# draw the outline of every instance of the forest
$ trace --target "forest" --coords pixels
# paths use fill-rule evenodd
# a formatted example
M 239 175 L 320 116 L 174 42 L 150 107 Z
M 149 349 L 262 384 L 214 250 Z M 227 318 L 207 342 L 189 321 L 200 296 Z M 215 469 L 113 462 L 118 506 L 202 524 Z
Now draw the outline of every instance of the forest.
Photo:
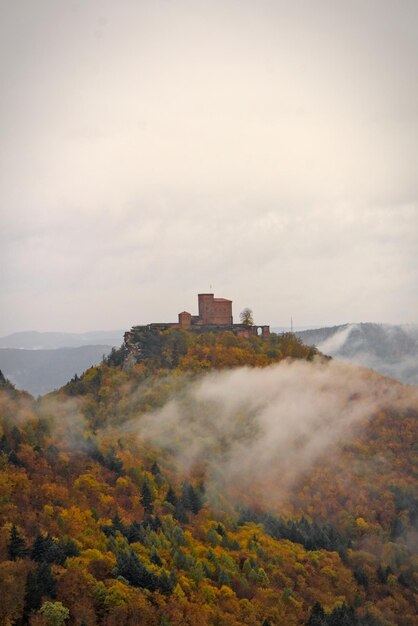
M 35 399 L 0 376 L 0 626 L 183 626 L 413 626 L 418 624 L 418 503 L 417 480 L 418 430 L 418 389 L 354 366 L 340 364 L 304 345 L 291 332 L 266 339 L 238 337 L 231 332 L 205 332 L 137 327 L 130 341 L 57 391 Z

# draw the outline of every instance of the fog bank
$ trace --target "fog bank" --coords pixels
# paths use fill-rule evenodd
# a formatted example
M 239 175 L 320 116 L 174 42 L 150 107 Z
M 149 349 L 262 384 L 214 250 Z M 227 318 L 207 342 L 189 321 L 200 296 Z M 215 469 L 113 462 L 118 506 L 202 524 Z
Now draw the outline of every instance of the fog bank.
M 341 438 L 350 438 L 355 431 L 355 426 L 381 408 L 392 406 L 401 408 L 411 403 L 418 404 L 418 390 L 386 380 L 368 370 L 338 362 L 283 362 L 263 369 L 244 368 L 212 373 L 189 385 L 161 409 L 133 420 L 129 425 L 139 436 L 173 452 L 181 467 L 187 470 L 196 463 L 203 463 L 212 481 L 222 482 L 223 487 L 242 496 L 252 491 L 258 498 L 262 496 L 260 489 L 268 474 L 270 484 L 274 478 L 275 492 L 267 497 L 280 500 L 298 477 Z

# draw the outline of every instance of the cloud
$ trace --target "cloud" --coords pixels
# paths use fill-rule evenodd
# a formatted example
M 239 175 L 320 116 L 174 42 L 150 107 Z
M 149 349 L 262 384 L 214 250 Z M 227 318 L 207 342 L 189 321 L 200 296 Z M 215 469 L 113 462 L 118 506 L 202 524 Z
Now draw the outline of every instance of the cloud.
M 212 283 L 241 308 L 250 304 L 268 322 L 281 324 L 293 315 L 301 325 L 371 319 L 378 321 L 413 321 L 417 311 L 415 250 L 417 243 L 416 124 L 416 4 L 407 0 L 401 8 L 371 0 L 338 6 L 329 0 L 293 4 L 268 0 L 198 3 L 187 1 L 113 4 L 94 0 L 73 10 L 70 4 L 43 0 L 9 5 L 3 12 L 0 62 L 2 143 L 0 156 L 2 288 L 5 298 L 0 325 L 4 332 L 26 328 L 82 330 L 97 327 L 119 327 L 173 315 L 185 306 L 184 299 Z M 161 293 L 165 294 L 173 309 L 165 308 Z

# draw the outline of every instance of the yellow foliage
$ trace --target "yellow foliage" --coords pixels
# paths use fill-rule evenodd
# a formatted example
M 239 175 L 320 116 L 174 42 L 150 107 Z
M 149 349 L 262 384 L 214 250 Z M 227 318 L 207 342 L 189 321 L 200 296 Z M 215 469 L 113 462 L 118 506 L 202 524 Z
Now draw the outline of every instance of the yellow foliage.
M 228 598 L 236 597 L 234 592 L 230 587 L 226 585 L 222 585 L 219 591 L 219 597 Z
M 178 582 L 173 590 L 173 594 L 179 599 L 185 598 L 185 594 Z
M 212 586 L 205 584 L 200 589 L 200 591 L 203 597 L 208 604 L 216 602 L 218 594 L 218 590 Z
M 54 510 L 53 506 L 47 504 L 47 505 L 44 506 L 43 510 L 46 515 L 52 517 L 54 514 Z
M 369 530 L 370 526 L 362 517 L 357 517 L 355 521 L 356 525 L 356 530 L 357 530 L 359 534 L 363 534 L 367 532 Z

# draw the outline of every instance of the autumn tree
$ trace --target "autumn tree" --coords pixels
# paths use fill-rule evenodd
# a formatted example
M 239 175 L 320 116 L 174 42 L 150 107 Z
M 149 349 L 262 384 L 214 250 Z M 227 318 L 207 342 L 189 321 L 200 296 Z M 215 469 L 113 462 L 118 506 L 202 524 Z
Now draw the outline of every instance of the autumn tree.
M 56 602 L 47 601 L 43 603 L 40 612 L 46 620 L 48 626 L 63 626 L 65 622 L 69 617 L 69 610 L 60 602 L 56 601 Z
M 248 327 L 254 325 L 253 312 L 250 308 L 246 307 L 241 311 L 240 316 L 240 320 L 243 325 L 248 326 Z
M 20 619 L 23 613 L 25 596 L 25 581 L 29 565 L 27 561 L 21 559 L 15 562 L 7 561 L 0 562 L 0 624 L 11 624 Z

